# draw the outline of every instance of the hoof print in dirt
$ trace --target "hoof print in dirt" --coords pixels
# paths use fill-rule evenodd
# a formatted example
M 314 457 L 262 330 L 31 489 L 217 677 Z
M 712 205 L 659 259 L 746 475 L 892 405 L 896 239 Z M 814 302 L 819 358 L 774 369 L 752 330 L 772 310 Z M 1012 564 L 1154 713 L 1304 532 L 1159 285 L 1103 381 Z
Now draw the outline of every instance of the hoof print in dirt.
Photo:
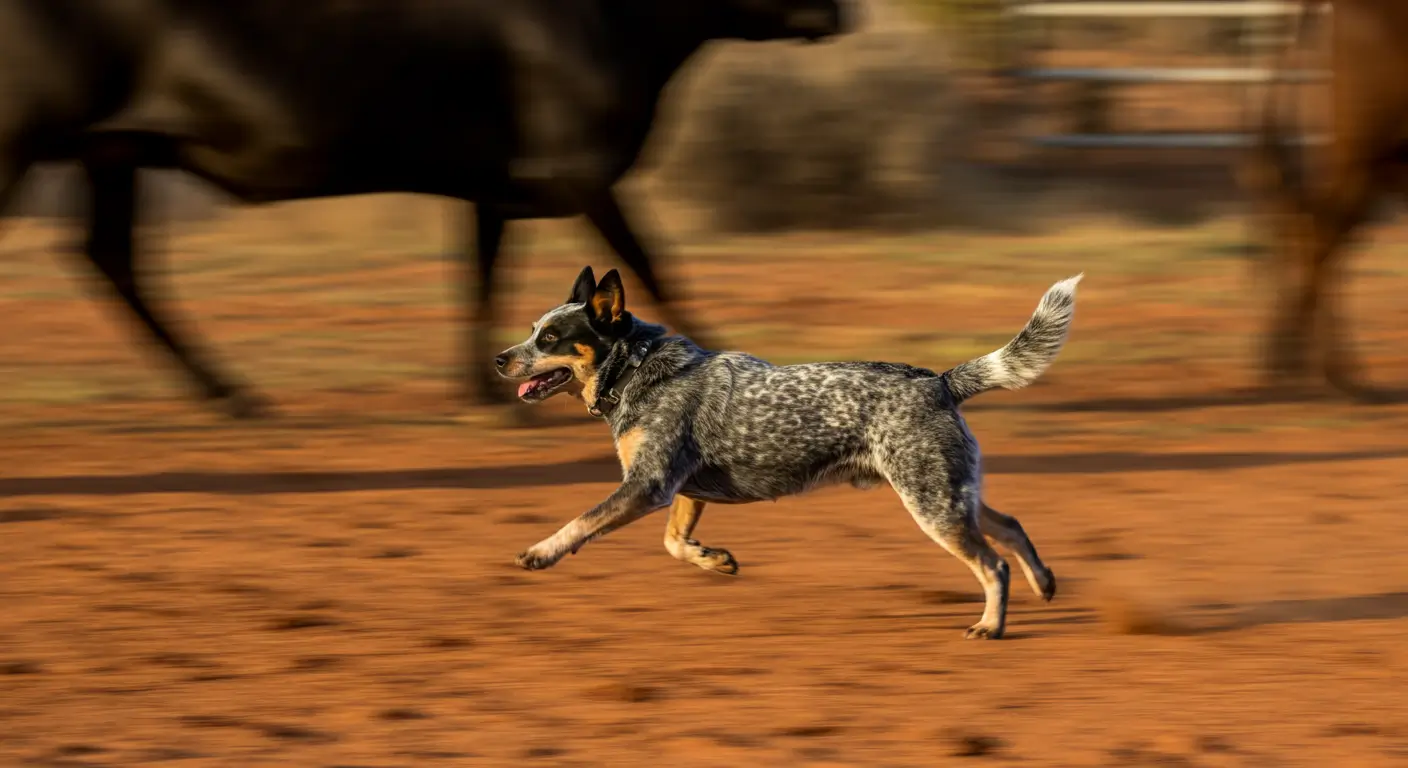
M 598 700 L 631 703 L 641 703 L 660 700 L 663 696 L 661 691 L 651 686 L 629 682 L 621 681 L 603 685 L 591 691 L 591 697 Z
M 950 755 L 956 757 L 979 757 L 990 756 L 1002 748 L 1004 743 L 1001 739 L 983 734 L 975 733 L 959 729 L 949 729 L 942 734 L 943 741 L 948 745 Z
M 380 719 L 390 721 L 407 721 L 429 719 L 430 715 L 419 709 L 400 707 L 383 710 L 376 715 Z
M 273 405 L 272 401 L 260 395 L 246 392 L 240 392 L 227 395 L 219 399 L 219 406 L 227 416 L 233 419 L 243 421 L 251 421 L 272 419 L 277 416 L 277 412 Z
M 275 619 L 268 624 L 269 629 L 277 631 L 299 630 L 304 629 L 335 626 L 341 623 L 337 619 L 327 616 L 315 614 L 298 614 Z
M 105 747 L 87 744 L 69 744 L 60 747 L 55 750 L 55 754 L 60 758 L 89 756 L 101 754 L 107 751 Z
M 333 743 L 339 740 L 335 734 L 320 731 L 295 724 L 289 724 L 272 723 L 257 726 L 257 731 L 267 738 L 275 740 L 319 744 L 326 744 Z
M 374 559 L 401 559 L 414 557 L 420 554 L 420 551 L 414 548 L 386 548 L 371 556 Z

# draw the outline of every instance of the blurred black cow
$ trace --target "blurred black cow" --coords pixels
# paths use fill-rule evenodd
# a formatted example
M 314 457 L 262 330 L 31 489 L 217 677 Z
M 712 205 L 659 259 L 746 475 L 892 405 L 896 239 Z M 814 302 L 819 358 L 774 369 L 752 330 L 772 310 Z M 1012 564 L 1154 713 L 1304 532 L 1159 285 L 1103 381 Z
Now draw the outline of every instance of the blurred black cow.
M 481 404 L 502 399 L 490 373 L 493 277 L 505 223 L 513 219 L 584 215 L 652 294 L 675 329 L 698 336 L 673 303 L 674 296 L 622 214 L 612 187 L 636 161 L 653 121 L 663 87 L 689 56 L 711 39 L 820 39 L 845 31 L 840 0 L 0 0 L 0 207 L 10 198 L 26 170 L 35 162 L 77 160 L 88 180 L 86 255 L 146 328 L 189 372 L 205 397 L 222 402 L 237 417 L 260 413 L 262 399 L 209 361 L 153 305 L 133 250 L 135 179 L 139 167 L 188 170 L 248 204 L 390 191 L 434 194 L 476 203 L 475 245 L 478 270 L 467 348 L 465 384 Z
M 1312 178 L 1301 171 L 1282 139 L 1277 110 L 1277 87 L 1270 88 L 1259 141 L 1244 170 L 1244 181 L 1252 186 L 1270 214 L 1275 240 L 1275 269 L 1281 291 L 1270 335 L 1268 373 L 1276 387 L 1294 382 L 1309 371 L 1309 353 L 1315 350 L 1315 321 L 1320 321 L 1323 376 L 1332 386 L 1359 399 L 1378 400 L 1383 393 L 1366 385 L 1348 347 L 1331 288 L 1337 259 L 1352 232 L 1366 221 L 1380 196 L 1408 192 L 1408 35 L 1408 4 L 1401 0 L 1334 0 L 1330 5 L 1331 78 L 1330 123 L 1332 133 L 1321 172 Z M 1304 0 L 1299 27 L 1303 29 L 1320 0 Z

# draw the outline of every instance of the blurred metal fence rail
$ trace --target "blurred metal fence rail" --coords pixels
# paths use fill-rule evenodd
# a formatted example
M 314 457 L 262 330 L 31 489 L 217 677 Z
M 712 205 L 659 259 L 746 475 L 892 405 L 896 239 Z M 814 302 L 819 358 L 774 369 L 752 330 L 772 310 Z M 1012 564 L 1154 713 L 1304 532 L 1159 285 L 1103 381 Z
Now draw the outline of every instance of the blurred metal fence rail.
M 1278 72 L 1267 59 L 1288 40 L 1303 3 L 1272 0 L 1166 0 L 1107 2 L 1096 0 L 1037 0 L 1033 2 L 1003 2 L 1003 13 L 1009 26 L 1029 20 L 1128 19 L 1197 19 L 1220 18 L 1239 20 L 1242 67 L 1042 67 L 1022 65 L 1030 59 L 1030 50 L 1015 50 L 1001 60 L 1020 62 L 1003 73 L 1021 82 L 1080 82 L 1090 86 L 1077 109 L 1076 121 L 1082 129 L 1076 132 L 1027 135 L 1025 141 L 1039 146 L 1075 149 L 1139 148 L 1156 149 L 1215 149 L 1247 147 L 1254 141 L 1253 133 L 1183 132 L 1114 133 L 1097 129 L 1108 124 L 1106 89 L 1111 86 L 1134 84 L 1222 84 L 1247 86 L 1247 105 L 1255 103 L 1255 87 L 1277 82 L 1323 82 L 1329 78 L 1325 70 L 1293 70 Z M 1293 140 L 1299 144 L 1323 144 L 1328 138 L 1323 135 L 1302 135 Z M 1314 13 L 1328 15 L 1329 3 L 1315 3 Z M 1002 36 L 1004 40 L 1026 40 L 1020 33 Z

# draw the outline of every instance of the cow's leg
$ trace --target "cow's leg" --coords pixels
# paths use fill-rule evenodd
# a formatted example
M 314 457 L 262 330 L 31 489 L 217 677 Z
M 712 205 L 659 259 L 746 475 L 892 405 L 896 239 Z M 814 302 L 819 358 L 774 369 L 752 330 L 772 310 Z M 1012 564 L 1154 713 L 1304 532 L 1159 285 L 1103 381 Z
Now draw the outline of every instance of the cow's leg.
M 1268 386 L 1277 389 L 1285 388 L 1302 381 L 1308 372 L 1308 351 L 1311 344 L 1301 313 L 1301 304 L 1296 298 L 1304 294 L 1300 287 L 1306 278 L 1304 266 L 1309 263 L 1308 254 L 1313 231 L 1317 228 L 1310 214 L 1297 213 L 1285 215 L 1278 251 L 1273 257 L 1280 262 L 1276 267 L 1276 293 L 1267 340 L 1266 376 Z
M 705 332 L 685 316 L 678 304 L 678 296 L 666 280 L 656 274 L 653 260 L 649 252 L 643 247 L 624 214 L 613 192 L 607 190 L 589 197 L 585 206 L 587 218 L 609 245 L 637 277 L 660 308 L 662 317 L 666 323 L 701 346 L 708 348 L 715 348 Z
M 1387 395 L 1366 382 L 1362 366 L 1352 349 L 1352 340 L 1345 329 L 1340 310 L 1342 299 L 1339 291 L 1332 287 L 1320 298 L 1319 317 L 1319 341 L 1322 351 L 1322 368 L 1326 381 L 1335 389 L 1356 400 L 1367 403 L 1383 402 Z M 1332 285 L 1340 280 L 1339 268 L 1342 262 L 1329 255 L 1322 267 L 1323 280 Z
M 150 307 L 147 293 L 137 273 L 134 256 L 134 229 L 136 209 L 136 167 L 128 163 L 89 158 L 85 163 L 90 187 L 89 227 L 85 247 L 86 256 L 156 341 L 172 354 L 199 386 L 204 397 L 222 402 L 230 414 L 238 418 L 255 417 L 266 414 L 267 406 L 264 401 L 218 373 L 169 328 L 169 322 Z
M 6 211 L 23 176 L 23 169 L 18 167 L 16 162 L 5 154 L 0 153 L 0 221 L 4 217 Z M 3 221 L 0 222 L 0 234 L 3 234 Z
M 1347 158 L 1338 158 L 1322 193 L 1309 208 L 1289 217 L 1284 248 L 1283 280 L 1271 331 L 1269 370 L 1273 387 L 1287 385 L 1308 372 L 1308 357 L 1315 345 L 1316 323 L 1322 332 L 1321 340 L 1326 378 L 1341 389 L 1353 378 L 1353 363 L 1342 339 L 1338 313 L 1331 293 L 1337 258 L 1354 228 L 1363 221 L 1373 197 L 1374 182 L 1369 163 Z
M 490 204 L 480 203 L 475 206 L 476 227 L 473 258 L 477 266 L 474 290 L 467 293 L 466 299 L 471 303 L 467 315 L 469 323 L 466 348 L 466 358 L 463 362 L 466 388 L 465 395 L 469 402 L 480 405 L 501 405 L 511 401 L 507 390 L 495 373 L 491 362 L 498 350 L 494 348 L 495 306 L 495 273 L 501 252 L 506 220 L 501 211 Z M 470 256 L 466 247 L 465 259 L 466 275 L 468 279 Z
M 1323 372 L 1330 383 L 1350 395 L 1368 397 L 1370 392 L 1357 382 L 1356 367 L 1344 339 L 1334 297 L 1327 294 L 1334 290 L 1332 283 L 1338 259 L 1352 230 L 1366 218 L 1375 185 L 1368 163 L 1352 163 L 1331 177 L 1330 192 L 1322 199 L 1313 216 L 1307 216 L 1294 250 L 1284 297 L 1276 329 L 1273 366 L 1280 365 L 1282 370 L 1300 374 L 1304 369 L 1303 362 L 1313 343 L 1313 333 L 1318 322 L 1322 332 Z
M 1353 353 L 1350 335 L 1345 329 L 1340 310 L 1341 296 L 1332 291 L 1322 298 L 1320 313 L 1321 343 L 1324 349 L 1323 370 L 1327 382 L 1337 390 L 1361 402 L 1372 403 L 1384 402 L 1390 399 L 1390 393 L 1368 384 L 1363 373 L 1363 366 Z M 1408 190 L 1408 168 L 1401 165 L 1388 166 L 1380 165 L 1375 168 L 1379 174 L 1368 183 L 1362 193 L 1358 217 L 1348 223 L 1346 232 L 1370 217 L 1371 207 L 1380 193 L 1393 192 L 1403 199 L 1402 193 Z M 1328 268 L 1334 270 L 1340 265 L 1333 263 Z
M 12 126 L 0 121 L 0 235 L 3 235 L 3 220 L 32 161 L 31 155 L 23 149 L 26 143 L 20 136 L 23 135 Z M 11 98 L 10 94 L 0 92 L 0 98 Z

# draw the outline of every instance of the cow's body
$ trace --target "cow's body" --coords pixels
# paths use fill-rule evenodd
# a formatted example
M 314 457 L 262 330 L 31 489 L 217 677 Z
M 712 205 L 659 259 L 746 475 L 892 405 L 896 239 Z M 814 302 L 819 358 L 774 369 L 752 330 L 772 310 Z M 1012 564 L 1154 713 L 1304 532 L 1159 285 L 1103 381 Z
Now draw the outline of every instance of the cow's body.
M 1275 232 L 1276 271 L 1281 292 L 1271 332 L 1269 370 L 1277 384 L 1293 380 L 1306 372 L 1317 319 L 1322 336 L 1324 373 L 1329 383 L 1352 395 L 1371 398 L 1377 394 L 1363 383 L 1344 335 L 1331 286 L 1336 276 L 1336 255 L 1342 251 L 1355 228 L 1363 224 L 1382 195 L 1407 191 L 1408 151 L 1408 5 L 1400 0 L 1333 0 L 1331 26 L 1331 140 L 1318 173 L 1303 174 L 1284 147 L 1279 135 L 1275 87 L 1271 92 L 1261 139 L 1249 177 L 1270 205 Z
M 384 192 L 436 194 L 476 203 L 478 284 L 468 361 L 477 375 L 487 371 L 493 273 L 506 220 L 585 214 L 666 310 L 672 323 L 684 326 L 610 190 L 639 157 L 665 84 L 690 55 L 711 38 L 821 37 L 839 30 L 840 14 L 833 0 L 430 0 L 0 0 L 0 204 L 5 203 L 30 163 L 74 159 L 85 165 L 91 192 L 87 254 L 152 333 L 186 366 L 208 396 L 229 401 L 238 413 L 255 405 L 245 391 L 195 355 L 150 308 L 133 264 L 132 231 L 135 169 L 173 167 L 198 175 L 247 203 Z

